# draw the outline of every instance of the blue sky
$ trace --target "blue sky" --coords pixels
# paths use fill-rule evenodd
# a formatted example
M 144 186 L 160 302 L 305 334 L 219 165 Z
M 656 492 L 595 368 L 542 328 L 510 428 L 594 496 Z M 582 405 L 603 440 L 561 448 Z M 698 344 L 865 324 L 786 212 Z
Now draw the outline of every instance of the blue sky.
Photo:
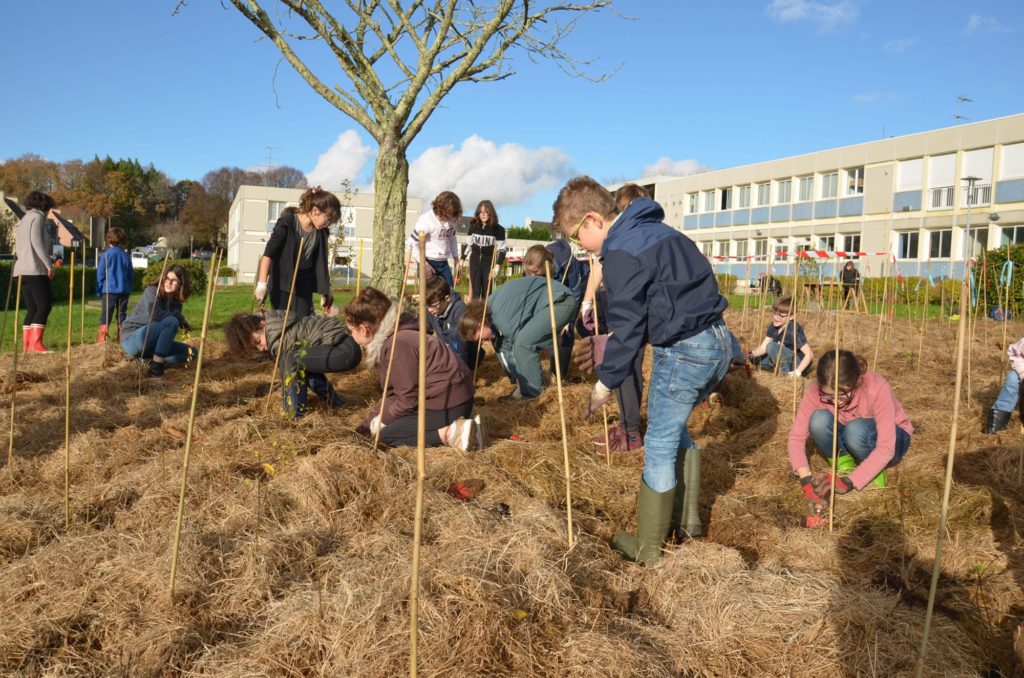
M 492 198 L 505 224 L 520 225 L 527 216 L 546 220 L 557 189 L 567 177 L 584 172 L 602 180 L 634 178 L 651 171 L 682 172 L 698 167 L 721 168 L 952 125 L 958 94 L 972 98 L 960 112 L 974 121 L 1024 112 L 1024 1 L 743 0 L 715 3 L 674 0 L 623 0 L 615 5 L 622 16 L 607 12 L 583 19 L 565 47 L 579 58 L 598 58 L 592 72 L 617 71 L 601 84 L 570 77 L 548 62 L 516 58 L 517 75 L 498 83 L 457 85 L 410 149 L 413 193 L 428 197 L 445 188 L 459 191 L 469 212 L 477 199 Z M 271 161 L 299 167 L 329 187 L 348 174 L 361 186 L 371 183 L 375 147 L 368 134 L 313 92 L 239 14 L 214 0 L 192 0 L 174 17 L 175 0 L 36 0 L 7 4 L 0 56 L 9 97 L 0 115 L 0 160 L 32 152 L 57 161 L 108 154 L 152 163 L 175 179 L 196 178 L 224 164 L 252 168 Z

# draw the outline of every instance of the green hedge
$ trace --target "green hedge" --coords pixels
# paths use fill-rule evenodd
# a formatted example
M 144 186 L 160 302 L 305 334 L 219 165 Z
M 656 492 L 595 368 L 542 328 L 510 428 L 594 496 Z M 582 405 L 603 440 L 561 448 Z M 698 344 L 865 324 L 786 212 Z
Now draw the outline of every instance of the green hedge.
M 506 237 L 510 239 L 519 239 L 545 241 L 551 241 L 552 237 L 549 229 L 539 228 L 510 227 L 506 229 Z
M 54 302 L 67 302 L 68 292 L 69 277 L 71 270 L 68 266 L 54 267 L 54 276 L 51 282 L 52 298 Z M 12 262 L 1 262 L 0 267 L 0 303 L 4 303 L 7 298 L 7 289 L 11 279 Z M 96 292 L 96 268 L 88 267 L 85 271 L 86 298 L 94 297 Z M 82 268 L 76 265 L 75 270 L 74 290 L 75 298 L 80 300 Z M 10 307 L 13 308 L 15 301 L 16 286 L 11 292 Z M 138 286 L 138 279 L 135 284 Z
M 206 286 L 207 275 L 204 267 L 198 260 L 186 259 L 170 259 L 167 264 L 168 268 L 174 265 L 181 265 L 188 273 L 190 280 L 192 294 L 202 293 Z M 141 279 L 143 287 L 157 282 L 163 267 L 163 260 L 150 264 L 141 277 L 137 275 L 137 280 Z
M 719 287 L 719 291 L 723 294 L 731 294 L 734 290 L 738 279 L 736 275 L 720 273 L 715 275 Z

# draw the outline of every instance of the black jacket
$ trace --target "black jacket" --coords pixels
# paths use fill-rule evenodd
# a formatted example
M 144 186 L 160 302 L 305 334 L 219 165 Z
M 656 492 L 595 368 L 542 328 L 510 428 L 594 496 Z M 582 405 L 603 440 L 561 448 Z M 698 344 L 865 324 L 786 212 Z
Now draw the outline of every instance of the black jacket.
M 292 208 L 287 210 L 280 216 L 266 245 L 263 255 L 271 259 L 271 264 L 268 280 L 268 291 L 272 297 L 276 292 L 287 296 L 290 288 L 300 240 L 296 232 L 298 221 L 298 213 Z M 328 229 L 313 229 L 310 236 L 317 238 L 317 250 L 314 256 L 312 271 L 315 284 L 313 288 L 318 294 L 331 296 L 331 287 L 328 263 Z

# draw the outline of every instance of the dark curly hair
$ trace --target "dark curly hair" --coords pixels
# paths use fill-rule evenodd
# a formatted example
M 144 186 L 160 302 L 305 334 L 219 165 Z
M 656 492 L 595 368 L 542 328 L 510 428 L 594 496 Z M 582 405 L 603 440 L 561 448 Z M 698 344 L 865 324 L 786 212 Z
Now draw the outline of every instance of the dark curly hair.
M 259 314 L 236 313 L 225 326 L 223 332 L 231 352 L 237 356 L 246 356 L 254 347 L 252 334 L 263 328 L 263 319 Z
M 56 201 L 49 195 L 40 191 L 31 191 L 25 196 L 24 205 L 28 210 L 35 209 L 39 210 L 45 214 L 56 205 Z

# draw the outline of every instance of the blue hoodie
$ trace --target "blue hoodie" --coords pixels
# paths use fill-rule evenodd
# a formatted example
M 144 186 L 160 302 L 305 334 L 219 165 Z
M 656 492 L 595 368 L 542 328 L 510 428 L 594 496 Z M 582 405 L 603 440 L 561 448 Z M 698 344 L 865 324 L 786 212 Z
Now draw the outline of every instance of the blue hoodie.
M 458 332 L 458 323 L 466 311 L 466 305 L 459 292 L 452 292 L 450 305 L 441 315 L 436 316 L 428 312 L 427 319 L 432 332 L 452 349 L 462 362 L 472 368 L 475 364 L 479 350 L 477 342 L 466 342 Z
M 610 228 L 601 250 L 605 286 L 609 299 L 606 321 L 611 332 L 602 364 L 596 369 L 601 382 L 609 388 L 617 388 L 632 372 L 634 359 L 646 342 L 658 347 L 667 347 L 698 334 L 721 320 L 728 303 L 721 294 L 709 262 L 688 237 L 663 223 L 664 213 L 660 205 L 651 199 L 639 198 L 630 203 Z
M 97 261 L 96 284 L 96 295 L 101 297 L 103 293 L 115 294 L 128 294 L 133 291 L 134 275 L 130 254 L 120 247 L 112 246 L 104 250 Z

